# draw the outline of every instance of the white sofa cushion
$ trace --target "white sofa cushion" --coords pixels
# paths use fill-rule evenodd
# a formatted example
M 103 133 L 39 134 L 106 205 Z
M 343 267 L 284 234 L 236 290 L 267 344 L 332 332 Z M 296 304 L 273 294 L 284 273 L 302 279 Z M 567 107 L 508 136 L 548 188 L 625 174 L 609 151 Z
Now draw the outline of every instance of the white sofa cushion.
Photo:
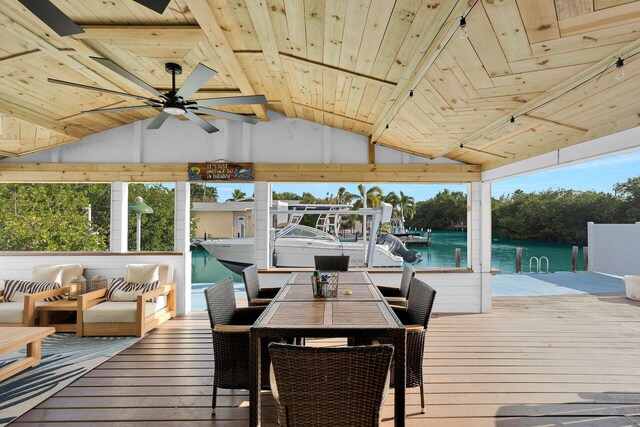
M 125 266 L 125 272 L 124 281 L 130 283 L 150 283 L 159 280 L 159 264 L 129 264 Z
M 83 311 L 83 323 L 132 323 L 136 321 L 136 302 L 122 302 L 106 301 Z M 149 302 L 145 303 L 145 316 L 149 316 L 167 306 L 167 300 L 165 295 L 159 297 L 156 303 Z
M 0 303 L 0 323 L 10 323 L 21 324 L 23 320 L 24 302 L 22 301 L 17 301 L 15 302 L 6 302 Z
M 45 269 L 57 268 L 62 267 L 62 274 L 61 281 L 58 281 L 63 287 L 68 286 L 72 278 L 78 276 L 82 276 L 84 273 L 84 268 L 79 264 L 64 264 L 60 265 L 55 265 L 51 266 L 43 265 L 38 265 L 32 268 L 32 280 L 36 281 L 35 279 L 36 275 L 44 274 Z M 52 281 L 51 279 L 46 281 Z
M 56 283 L 63 284 L 63 271 L 64 267 L 61 265 L 47 266 L 39 265 L 33 267 L 32 272 L 31 280 L 34 282 L 43 282 Z

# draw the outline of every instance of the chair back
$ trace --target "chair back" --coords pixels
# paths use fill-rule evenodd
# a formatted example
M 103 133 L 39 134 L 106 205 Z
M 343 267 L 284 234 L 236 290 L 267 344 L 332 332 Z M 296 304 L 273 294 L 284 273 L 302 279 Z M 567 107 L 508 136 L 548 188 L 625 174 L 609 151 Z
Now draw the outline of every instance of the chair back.
M 320 348 L 271 343 L 269 347 L 273 371 L 272 389 L 277 403 L 280 426 L 317 425 L 346 426 L 375 426 L 379 424 L 380 410 L 387 388 L 389 370 L 394 347 L 388 344 L 382 345 L 333 348 Z
M 212 330 L 216 324 L 229 324 L 236 310 L 236 304 L 232 278 L 228 278 L 214 284 L 204 291 L 206 303 Z
M 407 298 L 409 293 L 410 285 L 411 280 L 415 277 L 415 271 L 409 264 L 404 264 L 403 271 L 400 286 L 400 296 L 406 298 Z
M 243 270 L 242 273 L 243 280 L 248 301 L 250 302 L 252 298 L 258 298 L 259 293 L 260 289 L 258 271 L 256 265 L 251 265 Z
M 410 290 L 408 296 L 408 304 L 407 315 L 411 324 L 422 324 L 426 330 L 428 324 L 436 294 L 435 290 L 422 281 L 414 277 L 410 280 Z
M 331 256 L 317 255 L 314 256 L 315 266 L 316 269 L 322 271 L 348 271 L 349 265 L 350 255 Z

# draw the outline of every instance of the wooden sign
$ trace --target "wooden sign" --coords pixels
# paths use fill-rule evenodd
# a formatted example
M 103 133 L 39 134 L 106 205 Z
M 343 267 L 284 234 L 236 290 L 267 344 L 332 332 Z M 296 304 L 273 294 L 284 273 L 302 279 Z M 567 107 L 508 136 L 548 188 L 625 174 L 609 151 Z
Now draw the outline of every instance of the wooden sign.
M 205 163 L 188 163 L 188 181 L 254 181 L 254 176 L 253 163 L 240 163 L 218 162 L 209 162 Z

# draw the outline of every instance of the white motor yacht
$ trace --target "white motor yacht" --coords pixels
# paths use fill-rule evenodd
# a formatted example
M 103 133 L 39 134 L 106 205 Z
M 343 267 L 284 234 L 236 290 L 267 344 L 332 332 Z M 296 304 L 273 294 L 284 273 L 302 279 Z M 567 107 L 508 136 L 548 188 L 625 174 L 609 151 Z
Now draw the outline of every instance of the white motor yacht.
M 298 224 L 290 224 L 277 232 L 272 248 L 273 252 L 273 266 L 278 267 L 294 268 L 299 267 L 314 267 L 314 255 L 350 255 L 350 267 L 363 267 L 366 263 L 365 250 L 361 242 L 342 242 L 334 236 L 321 230 Z M 235 238 L 233 239 L 207 240 L 202 242 L 201 246 L 230 270 L 239 273 L 245 268 L 254 263 L 254 238 Z M 393 254 L 390 250 L 389 245 L 376 244 L 373 259 L 373 267 L 401 268 L 404 261 L 402 257 Z

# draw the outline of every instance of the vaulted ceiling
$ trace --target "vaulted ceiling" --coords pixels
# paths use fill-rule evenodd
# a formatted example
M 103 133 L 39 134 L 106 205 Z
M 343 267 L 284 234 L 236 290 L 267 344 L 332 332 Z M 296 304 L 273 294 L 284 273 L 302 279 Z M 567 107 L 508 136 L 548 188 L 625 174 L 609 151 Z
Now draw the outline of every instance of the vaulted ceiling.
M 161 16 L 129 0 L 51 0 L 86 32 L 61 38 L 15 0 L 0 0 L 0 132 L 0 156 L 18 156 L 75 141 L 81 137 L 158 114 L 134 111 L 95 115 L 82 114 L 82 110 L 139 104 L 124 97 L 50 84 L 47 77 L 148 96 L 144 91 L 89 58 L 95 56 L 107 57 L 161 91 L 170 88 L 171 78 L 164 70 L 164 62 L 177 62 L 184 68 L 178 86 L 199 62 L 219 72 L 195 97 L 265 94 L 269 102 L 266 109 L 366 135 L 378 144 L 427 157 L 445 157 L 489 168 L 640 125 L 640 2 L 625 0 L 381 0 L 173 0 Z M 267 120 L 265 106 L 240 106 L 227 109 Z M 617 80 L 616 58 L 624 58 L 625 78 Z M 461 37 L 460 16 L 466 15 L 466 37 Z

